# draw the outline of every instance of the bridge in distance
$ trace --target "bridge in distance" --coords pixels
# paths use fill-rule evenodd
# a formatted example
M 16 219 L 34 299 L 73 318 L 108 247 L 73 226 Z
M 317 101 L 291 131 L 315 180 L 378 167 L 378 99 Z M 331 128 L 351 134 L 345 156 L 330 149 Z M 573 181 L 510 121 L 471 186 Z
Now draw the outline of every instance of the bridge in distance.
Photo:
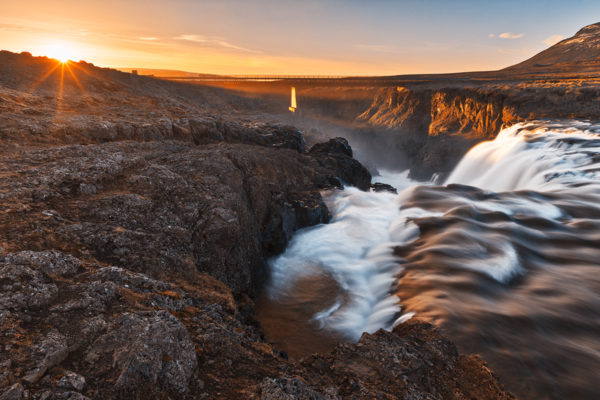
M 484 72 L 445 74 L 404 75 L 392 76 L 337 76 L 331 75 L 327 76 L 321 75 L 232 75 L 228 76 L 201 74 L 197 76 L 155 76 L 160 79 L 209 85 L 226 86 L 261 86 L 265 85 L 274 86 L 284 85 L 309 86 L 315 85 L 356 86 L 400 86 L 404 84 L 430 84 L 455 82 L 459 84 L 470 82 L 481 83 L 500 80 L 512 80 L 519 81 L 532 78 L 529 76 L 508 76 L 494 71 Z

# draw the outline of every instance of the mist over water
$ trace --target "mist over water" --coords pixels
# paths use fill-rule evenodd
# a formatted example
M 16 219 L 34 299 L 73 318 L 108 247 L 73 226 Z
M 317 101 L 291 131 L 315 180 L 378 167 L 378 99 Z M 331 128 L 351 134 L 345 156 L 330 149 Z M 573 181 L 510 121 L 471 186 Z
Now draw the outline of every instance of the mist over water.
M 268 337 L 297 357 L 330 347 L 336 340 L 357 340 L 362 333 L 389 328 L 413 316 L 439 324 L 464 352 L 480 353 L 508 388 L 521 398 L 549 398 L 554 399 L 597 398 L 600 345 L 600 126 L 575 121 L 522 123 L 501 131 L 496 140 L 479 144 L 468 153 L 441 186 L 411 182 L 405 174 L 385 173 L 373 178 L 396 186 L 399 194 L 362 192 L 352 187 L 326 195 L 333 219 L 329 224 L 298 231 L 285 253 L 271 261 L 272 278 L 259 314 Z M 284 328 L 301 336 L 286 336 Z M 286 321 L 276 320 L 284 314 Z

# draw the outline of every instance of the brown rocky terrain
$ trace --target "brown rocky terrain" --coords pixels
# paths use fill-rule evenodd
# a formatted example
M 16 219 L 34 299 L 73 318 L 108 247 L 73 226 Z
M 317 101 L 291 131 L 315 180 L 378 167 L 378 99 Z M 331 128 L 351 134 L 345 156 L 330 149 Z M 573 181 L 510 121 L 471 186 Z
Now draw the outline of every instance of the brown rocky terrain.
M 265 340 L 253 312 L 253 299 L 268 274 L 265 259 L 282 251 L 295 230 L 329 220 L 329 214 L 320 190 L 335 190 L 346 183 L 368 190 L 371 174 L 352 157 L 352 151 L 345 139 L 338 138 L 307 148 L 302 133 L 290 126 L 253 121 L 244 117 L 254 110 L 260 110 L 265 104 L 227 90 L 157 80 L 94 67 L 85 63 L 58 64 L 52 60 L 4 52 L 0 54 L 0 307 L 0 399 L 229 398 L 284 399 L 498 399 L 511 398 L 477 356 L 459 355 L 454 345 L 430 325 L 412 321 L 393 330 L 364 335 L 358 343 L 341 343 L 329 354 L 314 355 L 302 360 L 290 360 Z
M 227 115 L 236 114 L 237 110 L 260 110 L 261 102 L 254 99 L 247 99 L 225 90 L 166 81 L 125 73 L 111 69 L 97 68 L 85 62 L 63 64 L 43 57 L 32 57 L 27 53 L 18 54 L 0 51 L 0 112 L 2 116 L 0 135 L 3 145 L 29 143 L 47 144 L 66 143 L 94 143 L 119 140 L 150 141 L 160 139 L 175 139 L 199 143 L 217 139 L 224 133 L 230 135 L 241 134 L 239 124 L 228 124 L 222 120 Z

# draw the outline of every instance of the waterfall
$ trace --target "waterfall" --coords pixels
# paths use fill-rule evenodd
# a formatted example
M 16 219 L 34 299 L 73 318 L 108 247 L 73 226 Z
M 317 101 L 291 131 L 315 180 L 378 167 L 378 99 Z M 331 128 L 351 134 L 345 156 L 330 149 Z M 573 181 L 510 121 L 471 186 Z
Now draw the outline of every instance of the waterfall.
M 296 95 L 296 91 L 295 87 L 292 87 L 291 90 L 291 105 L 289 108 L 289 109 L 291 112 L 295 112 L 297 108 Z
M 408 181 L 406 173 L 377 176 L 374 180 L 395 185 L 399 194 L 364 192 L 350 187 L 324 195 L 333 217 L 332 222 L 298 231 L 283 254 L 269 261 L 272 275 L 266 292 L 270 302 L 282 305 L 287 324 L 305 324 L 310 328 L 297 337 L 278 335 L 278 325 L 265 329 L 268 338 L 291 348 L 294 341 L 310 342 L 307 331 L 331 335 L 343 340 L 356 340 L 365 332 L 388 329 L 414 316 L 440 324 L 465 351 L 481 353 L 497 372 L 518 383 L 524 375 L 536 376 L 536 393 L 547 393 L 549 398 L 560 398 L 560 391 L 548 389 L 557 384 L 566 394 L 575 380 L 574 388 L 594 393 L 593 382 L 600 358 L 600 312 L 600 125 L 577 121 L 538 121 L 514 125 L 500 132 L 494 140 L 478 144 L 465 155 L 442 186 Z M 311 354 L 309 345 L 300 355 Z

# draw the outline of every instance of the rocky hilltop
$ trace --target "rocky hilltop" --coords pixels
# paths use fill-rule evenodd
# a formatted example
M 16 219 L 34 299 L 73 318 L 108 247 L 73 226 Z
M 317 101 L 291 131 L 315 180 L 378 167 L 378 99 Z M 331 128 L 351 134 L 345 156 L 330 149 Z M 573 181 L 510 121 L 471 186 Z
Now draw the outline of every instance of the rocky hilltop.
M 365 334 L 358 343 L 341 343 L 329 354 L 317 354 L 301 360 L 291 360 L 265 340 L 254 314 L 254 297 L 268 274 L 265 259 L 282 251 L 296 229 L 328 221 L 329 213 L 320 193 L 349 184 L 368 190 L 371 174 L 352 157 L 353 151 L 342 137 L 308 147 L 301 132 L 291 126 L 245 120 L 237 112 L 260 109 L 262 102 L 225 90 L 157 80 L 94 67 L 85 63 L 57 64 L 54 60 L 2 52 L 0 69 L 0 399 L 105 399 L 109 398 L 234 399 L 375 399 L 512 399 L 476 355 L 460 355 L 453 344 L 430 325 L 414 321 L 398 326 L 394 331 Z
M 0 111 L 2 118 L 0 133 L 1 145 L 30 143 L 45 144 L 79 144 L 123 140 L 149 141 L 167 139 L 174 139 L 197 143 L 206 143 L 222 139 L 224 135 L 238 135 L 238 139 L 243 141 L 244 129 L 238 120 L 226 119 L 227 115 L 234 115 L 240 110 L 259 112 L 263 103 L 255 99 L 248 99 L 227 90 L 167 81 L 97 67 L 85 62 L 63 64 L 43 57 L 32 57 L 29 53 L 16 54 L 0 50 Z
M 533 72 L 570 73 L 598 73 L 600 70 L 600 23 L 595 23 L 587 26 L 578 31 L 574 36 L 563 40 L 529 59 L 506 69 L 503 71 L 510 72 L 524 72 L 529 73 Z

